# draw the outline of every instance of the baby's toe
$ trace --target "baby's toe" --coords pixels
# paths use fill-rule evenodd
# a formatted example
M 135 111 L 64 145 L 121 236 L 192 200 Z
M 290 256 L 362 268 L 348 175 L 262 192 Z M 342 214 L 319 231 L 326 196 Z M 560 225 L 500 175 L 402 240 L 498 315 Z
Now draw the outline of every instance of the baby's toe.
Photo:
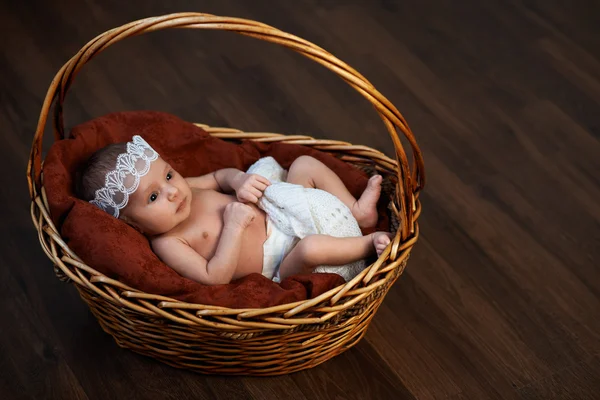
M 391 240 L 389 236 L 385 235 L 381 235 L 378 239 L 378 243 L 384 247 L 388 245 L 389 244 Z
M 381 254 L 389 244 L 391 240 L 392 235 L 390 233 L 382 232 L 378 232 L 374 238 L 373 242 L 375 250 L 376 250 L 377 256 L 380 256 Z
M 377 257 L 381 256 L 381 254 L 385 251 L 386 247 L 387 246 L 376 246 L 375 249 L 377 256 Z
M 370 178 L 368 183 L 372 185 L 376 185 L 381 184 L 381 183 L 383 179 L 381 175 L 374 175 L 371 177 Z

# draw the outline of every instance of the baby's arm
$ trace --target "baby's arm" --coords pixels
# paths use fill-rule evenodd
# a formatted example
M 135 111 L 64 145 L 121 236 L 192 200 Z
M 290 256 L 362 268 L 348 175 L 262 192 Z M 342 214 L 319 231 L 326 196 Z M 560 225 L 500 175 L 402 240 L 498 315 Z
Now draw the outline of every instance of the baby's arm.
M 210 189 L 220 191 L 224 193 L 236 193 L 237 199 L 241 202 L 246 202 L 257 203 L 266 188 L 270 184 L 269 180 L 260 175 L 252 174 L 248 174 L 233 168 L 218 170 L 210 174 L 198 177 L 186 178 L 187 182 L 193 188 L 204 189 Z
M 186 243 L 176 237 L 166 237 L 155 239 L 152 244 L 154 251 L 163 262 L 183 276 L 194 281 L 208 285 L 226 284 L 231 281 L 237 268 L 243 234 L 245 230 L 254 219 L 254 211 L 249 206 L 235 202 L 227 205 L 224 214 L 224 224 L 214 256 L 208 261 L 200 255 Z
M 236 269 L 241 245 L 241 229 L 239 232 L 229 229 L 224 229 L 219 242 L 215 256 L 208 261 L 200 255 L 186 243 L 175 237 L 167 237 L 155 240 L 153 243 L 153 248 L 158 257 L 166 264 L 184 277 L 203 284 L 210 285 L 226 284 L 231 281 Z

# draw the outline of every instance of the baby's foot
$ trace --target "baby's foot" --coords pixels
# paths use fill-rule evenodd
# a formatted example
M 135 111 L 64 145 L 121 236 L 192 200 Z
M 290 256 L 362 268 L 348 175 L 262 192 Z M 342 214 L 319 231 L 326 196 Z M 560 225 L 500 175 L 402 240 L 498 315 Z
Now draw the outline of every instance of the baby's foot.
M 370 228 L 375 226 L 378 220 L 377 203 L 379 199 L 381 191 L 382 175 L 375 175 L 370 178 L 364 192 L 352 208 L 352 213 L 361 228 Z
M 372 234 L 372 242 L 375 249 L 378 258 L 390 242 L 393 235 L 387 232 L 376 232 Z

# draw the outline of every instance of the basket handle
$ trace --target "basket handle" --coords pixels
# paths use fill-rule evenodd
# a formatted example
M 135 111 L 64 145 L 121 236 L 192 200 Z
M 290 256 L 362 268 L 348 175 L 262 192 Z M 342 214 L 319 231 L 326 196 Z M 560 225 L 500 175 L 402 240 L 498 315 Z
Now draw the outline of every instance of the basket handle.
M 401 215 L 401 236 L 404 240 L 413 234 L 418 193 L 424 186 L 425 180 L 423 158 L 412 132 L 400 112 L 365 78 L 355 70 L 323 49 L 305 40 L 256 21 L 191 12 L 172 14 L 138 20 L 110 30 L 101 34 L 89 42 L 58 71 L 49 88 L 43 104 L 33 142 L 27 172 L 30 191 L 30 196 L 34 199 L 41 187 L 41 154 L 44 131 L 50 108 L 54 102 L 54 136 L 56 141 L 64 138 L 63 103 L 67 92 L 76 75 L 87 62 L 113 44 L 128 37 L 170 28 L 186 28 L 230 31 L 285 46 L 332 70 L 368 100 L 372 103 L 382 120 L 393 142 L 399 169 L 396 174 L 398 179 L 395 196 L 395 205 Z M 407 157 L 398 135 L 400 129 L 412 148 L 413 162 L 411 175 Z

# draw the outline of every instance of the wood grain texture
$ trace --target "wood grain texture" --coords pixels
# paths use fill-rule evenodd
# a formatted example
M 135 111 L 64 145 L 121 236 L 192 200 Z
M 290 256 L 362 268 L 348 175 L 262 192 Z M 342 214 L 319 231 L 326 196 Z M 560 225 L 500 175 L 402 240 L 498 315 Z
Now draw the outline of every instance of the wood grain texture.
M 0 231 L 0 311 L 0 394 L 6 399 L 203 398 L 292 399 L 367 398 L 428 399 L 593 399 L 600 389 L 600 319 L 600 205 L 600 67 L 600 4 L 592 0 L 423 1 L 303 0 L 288 2 L 225 0 L 204 1 L 136 2 L 58 0 L 0 4 L 0 124 L 3 138 L 0 163 L 4 171 L 0 193 L 5 210 Z M 100 328 L 72 287 L 58 281 L 41 249 L 29 216 L 29 204 L 24 172 L 43 97 L 54 74 L 83 44 L 101 32 L 135 19 L 180 11 L 197 11 L 259 20 L 322 46 L 366 76 L 406 117 L 424 153 L 429 183 L 422 197 L 421 236 L 406 270 L 386 298 L 364 338 L 355 348 L 311 370 L 276 378 L 240 378 L 208 377 L 175 369 L 117 347 Z M 154 109 L 173 113 L 186 120 L 258 131 L 295 133 L 365 144 L 391 156 L 393 148 L 378 118 L 366 101 L 329 71 L 279 47 L 227 33 L 176 31 L 152 34 L 119 43 L 81 71 L 64 106 L 67 126 L 117 110 Z

